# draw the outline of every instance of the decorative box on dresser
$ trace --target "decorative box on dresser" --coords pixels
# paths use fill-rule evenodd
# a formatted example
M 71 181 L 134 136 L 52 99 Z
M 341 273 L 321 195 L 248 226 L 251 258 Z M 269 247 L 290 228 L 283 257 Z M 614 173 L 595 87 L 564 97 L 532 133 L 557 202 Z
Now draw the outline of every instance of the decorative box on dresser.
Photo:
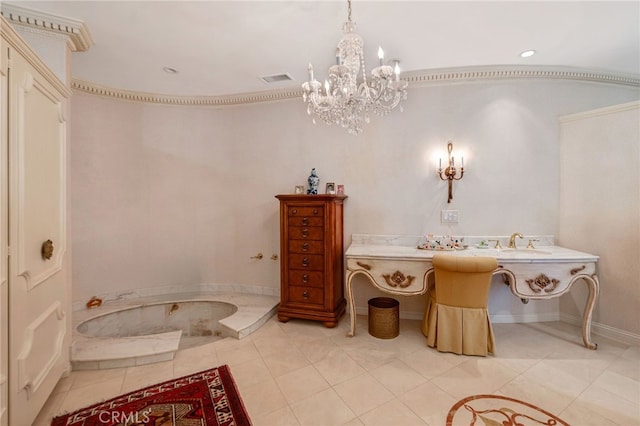
M 296 318 L 320 321 L 327 327 L 335 327 L 345 311 L 346 301 L 344 297 L 344 277 L 343 206 L 346 195 L 297 195 L 276 195 L 280 202 L 281 285 L 281 300 L 278 312 L 278 319 L 283 322 Z

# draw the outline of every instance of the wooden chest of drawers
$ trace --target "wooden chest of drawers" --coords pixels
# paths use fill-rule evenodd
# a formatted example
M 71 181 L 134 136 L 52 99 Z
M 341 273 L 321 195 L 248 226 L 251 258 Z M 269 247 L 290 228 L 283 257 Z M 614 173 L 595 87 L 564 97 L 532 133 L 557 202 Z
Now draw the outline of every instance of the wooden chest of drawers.
M 278 312 L 278 320 L 285 322 L 292 318 L 299 318 L 320 321 L 327 327 L 335 327 L 345 310 L 344 286 L 343 205 L 346 195 L 276 195 L 280 202 L 281 285 L 281 300 Z

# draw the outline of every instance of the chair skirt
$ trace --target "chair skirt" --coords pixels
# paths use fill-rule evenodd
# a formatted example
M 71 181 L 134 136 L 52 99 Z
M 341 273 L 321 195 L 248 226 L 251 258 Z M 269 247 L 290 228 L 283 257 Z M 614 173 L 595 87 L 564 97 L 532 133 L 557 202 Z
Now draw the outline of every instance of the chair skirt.
M 422 329 L 423 334 L 427 337 L 427 344 L 442 352 L 452 352 L 458 354 L 486 356 L 488 352 L 494 354 L 495 340 L 489 314 L 487 308 L 466 308 L 449 306 L 436 303 L 435 299 L 429 293 Z

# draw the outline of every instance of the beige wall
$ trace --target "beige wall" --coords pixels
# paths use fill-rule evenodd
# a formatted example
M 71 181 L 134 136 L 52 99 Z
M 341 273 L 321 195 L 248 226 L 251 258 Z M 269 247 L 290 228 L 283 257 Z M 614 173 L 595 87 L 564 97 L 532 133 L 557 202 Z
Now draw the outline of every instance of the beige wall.
M 559 243 L 601 256 L 598 267 L 601 293 L 594 315 L 595 329 L 610 327 L 640 336 L 640 102 L 628 104 L 562 117 L 561 122 L 560 155 L 560 176 Z M 563 298 L 561 308 L 566 315 L 579 318 L 586 296 L 586 289 L 582 288 Z M 625 338 L 624 332 L 618 337 Z
M 620 86 L 563 81 L 524 80 L 443 85 L 410 89 L 404 112 L 396 111 L 382 119 L 374 117 L 361 135 L 355 138 L 342 128 L 312 124 L 301 99 L 223 108 L 154 105 L 115 100 L 79 93 L 72 98 L 72 215 L 74 234 L 74 300 L 86 300 L 93 295 L 128 291 L 145 287 L 201 283 L 234 283 L 279 288 L 279 265 L 268 257 L 279 252 L 278 207 L 274 194 L 292 192 L 295 185 L 304 184 L 312 167 L 317 168 L 322 188 L 327 181 L 344 184 L 348 198 L 345 208 L 345 241 L 348 245 L 352 233 L 408 234 L 449 233 L 466 235 L 557 234 L 559 186 L 558 116 L 639 99 L 639 90 Z M 524 317 L 557 314 L 557 301 L 522 304 L 498 281 L 492 286 L 491 315 Z M 454 200 L 447 205 L 445 184 L 434 175 L 437 157 L 446 153 L 446 142 L 453 139 L 455 152 L 465 151 L 465 178 L 454 185 Z M 440 210 L 447 208 L 460 210 L 461 223 L 447 228 L 440 223 Z M 421 298 L 401 299 L 401 311 L 420 312 L 424 302 Z M 364 308 L 370 291 L 365 283 L 355 283 L 357 304 Z M 266 255 L 260 262 L 248 259 L 259 251 Z

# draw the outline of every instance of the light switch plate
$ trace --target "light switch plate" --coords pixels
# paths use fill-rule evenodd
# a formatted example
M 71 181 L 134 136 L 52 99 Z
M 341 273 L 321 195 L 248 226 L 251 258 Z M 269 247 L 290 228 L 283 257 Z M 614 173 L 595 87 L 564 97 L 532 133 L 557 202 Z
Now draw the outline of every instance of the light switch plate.
M 458 223 L 459 221 L 459 210 L 442 210 L 441 213 L 441 222 L 444 223 Z

